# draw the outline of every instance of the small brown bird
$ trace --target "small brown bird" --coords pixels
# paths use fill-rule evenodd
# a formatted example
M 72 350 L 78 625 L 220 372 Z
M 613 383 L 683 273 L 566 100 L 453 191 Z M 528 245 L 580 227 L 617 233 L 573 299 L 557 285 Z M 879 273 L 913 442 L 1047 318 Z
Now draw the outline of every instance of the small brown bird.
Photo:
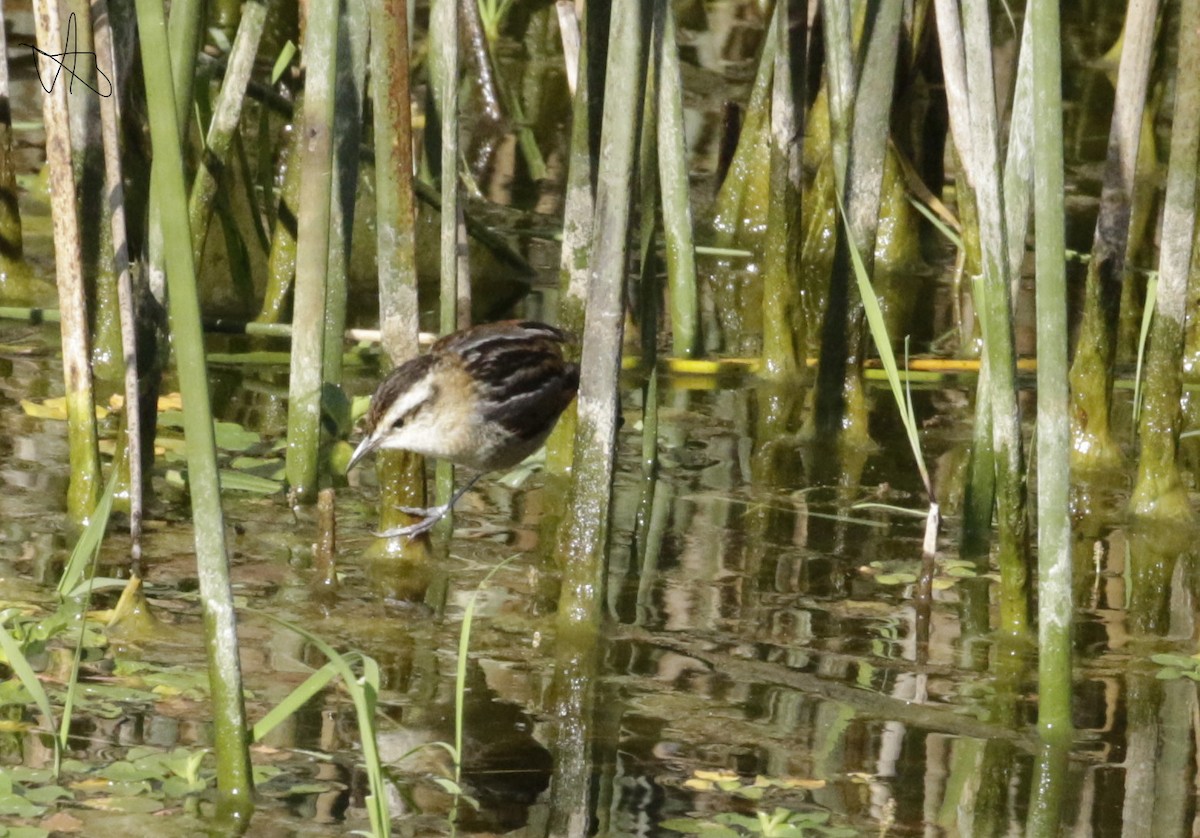
M 421 522 L 379 534 L 386 537 L 405 535 L 412 537 L 431 528 L 485 472 L 513 467 L 540 447 L 579 388 L 579 367 L 563 359 L 562 346 L 570 338 L 560 329 L 535 321 L 507 321 L 472 327 L 440 338 L 427 354 L 409 360 L 392 371 L 376 389 L 367 417 L 367 433 L 352 455 L 347 470 L 375 449 L 402 449 L 445 460 L 478 472 L 445 505 L 427 508 L 401 507 L 405 513 L 425 516 Z

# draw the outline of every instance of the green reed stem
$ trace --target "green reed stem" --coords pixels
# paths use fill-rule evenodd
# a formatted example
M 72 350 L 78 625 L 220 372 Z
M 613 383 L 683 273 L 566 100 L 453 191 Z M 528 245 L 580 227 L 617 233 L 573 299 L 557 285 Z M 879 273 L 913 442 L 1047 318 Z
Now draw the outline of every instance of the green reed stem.
M 11 111 L 0 112 L 0 267 L 4 271 L 0 278 L 0 292 L 11 292 L 9 273 L 16 269 L 23 256 L 23 241 L 16 180 L 16 167 L 13 155 Z M 0 97 L 9 102 L 10 88 L 8 63 L 7 34 L 0 31 Z M 0 1 L 0 20 L 4 20 L 4 4 Z M 9 293 L 0 293 L 0 297 L 12 298 Z
M 331 196 L 328 265 L 325 293 L 324 343 L 322 377 L 325 383 L 339 387 L 342 381 L 343 334 L 347 317 L 348 278 L 359 176 L 359 148 L 362 139 L 369 42 L 368 5 L 363 3 L 339 4 L 339 36 L 337 50 L 333 124 L 333 187 Z
M 674 14 L 670 2 L 661 0 L 655 4 L 656 49 L 660 52 L 657 77 L 657 126 L 658 172 L 662 205 L 663 231 L 670 299 L 669 308 L 673 353 L 678 357 L 692 357 L 699 347 L 699 307 L 689 181 L 680 66 Z
M 215 450 L 215 443 L 190 231 L 188 225 L 180 136 L 172 87 L 154 82 L 169 77 L 171 64 L 162 5 L 156 0 L 136 0 L 153 152 L 158 164 L 154 187 L 159 190 L 169 287 L 170 317 L 184 410 L 184 424 L 200 593 L 208 657 L 219 794 L 218 814 L 236 821 L 248 817 L 253 807 L 245 712 Z
M 321 425 L 321 395 L 326 324 L 326 290 L 328 274 L 332 183 L 332 150 L 339 21 L 337 0 L 320 0 L 310 5 L 304 52 L 306 71 L 303 113 L 299 130 L 304 140 L 295 164 L 301 167 L 297 237 L 297 253 L 293 316 L 292 359 L 289 390 L 286 473 L 291 492 L 297 500 L 311 502 L 316 496 Z
M 1061 43 L 1058 0 L 1032 0 L 1026 29 L 1032 30 L 1034 196 L 1036 237 L 1037 397 L 1038 612 L 1039 656 L 1038 725 L 1043 739 L 1069 744 L 1071 733 L 1071 655 L 1072 587 L 1070 484 L 1070 425 L 1068 411 L 1068 322 L 1065 262 L 1065 225 L 1063 156 Z
M 278 195 L 277 220 L 273 227 L 267 270 L 266 286 L 260 311 L 256 319 L 261 324 L 277 324 L 284 316 L 296 271 L 297 247 L 295 220 L 298 215 L 301 178 L 300 132 L 292 131 L 287 140 L 283 155 L 284 179 Z

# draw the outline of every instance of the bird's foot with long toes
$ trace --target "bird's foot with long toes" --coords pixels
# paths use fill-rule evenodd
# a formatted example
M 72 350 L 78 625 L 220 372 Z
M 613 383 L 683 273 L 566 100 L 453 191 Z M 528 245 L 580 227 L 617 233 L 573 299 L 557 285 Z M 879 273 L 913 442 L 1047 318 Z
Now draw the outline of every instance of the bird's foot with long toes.
M 400 506 L 396 507 L 399 511 L 412 516 L 418 516 L 423 519 L 413 524 L 394 528 L 384 531 L 375 533 L 376 537 L 387 538 L 406 536 L 410 539 L 433 528 L 451 509 L 450 503 L 433 507 L 418 507 Z

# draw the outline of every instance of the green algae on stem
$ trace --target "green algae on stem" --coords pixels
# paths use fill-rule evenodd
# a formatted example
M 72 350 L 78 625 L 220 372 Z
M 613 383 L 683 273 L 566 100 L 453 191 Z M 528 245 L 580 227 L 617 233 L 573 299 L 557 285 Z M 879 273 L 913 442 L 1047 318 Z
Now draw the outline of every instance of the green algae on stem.
M 172 87 L 152 82 L 170 75 L 170 61 L 162 6 L 154 0 L 138 0 L 137 9 L 152 142 L 157 172 L 153 183 L 159 194 L 168 271 L 170 312 L 180 384 L 185 406 L 184 419 L 200 596 L 203 611 L 218 772 L 218 813 L 223 821 L 245 823 L 253 808 L 252 784 L 238 647 L 215 452 L 215 444 L 190 231 L 188 226 L 180 131 Z
M 1130 501 L 1130 512 L 1141 518 L 1190 522 L 1194 517 L 1180 473 L 1177 458 L 1180 423 L 1181 375 L 1190 268 L 1195 235 L 1197 196 L 1197 163 L 1200 158 L 1200 2 L 1190 0 L 1183 5 L 1175 82 L 1175 102 L 1161 236 L 1158 288 L 1147 363 L 1145 398 L 1139 421 L 1140 454 L 1136 481 Z
M 1132 0 L 1126 12 L 1118 77 L 1099 210 L 1085 284 L 1082 317 L 1071 371 L 1072 427 L 1072 462 L 1077 469 L 1114 469 L 1121 461 L 1121 452 L 1111 433 L 1110 420 L 1114 362 L 1117 355 L 1117 334 L 1122 287 L 1133 281 L 1126 276 L 1125 266 L 1131 245 L 1131 222 L 1139 157 L 1146 150 L 1141 141 L 1158 12 L 1158 0 Z
M 804 34 L 797 38 L 801 55 L 791 55 L 789 2 L 776 4 L 774 30 L 779 41 L 775 50 L 769 132 L 769 195 L 762 289 L 763 371 L 770 378 L 791 378 L 803 370 L 807 335 L 800 297 L 798 256 L 801 221 L 801 209 L 804 90 L 793 90 L 794 75 L 791 71 L 792 63 L 804 64 Z M 806 23 L 802 19 L 796 23 L 803 32 Z

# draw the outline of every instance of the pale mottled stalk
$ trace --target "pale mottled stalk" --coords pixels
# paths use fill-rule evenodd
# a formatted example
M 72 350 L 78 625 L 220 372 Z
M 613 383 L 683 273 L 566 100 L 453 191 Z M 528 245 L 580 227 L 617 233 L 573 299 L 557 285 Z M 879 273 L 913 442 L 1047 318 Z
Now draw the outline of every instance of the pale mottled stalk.
M 50 188 L 56 276 L 59 291 L 63 363 L 71 470 L 67 501 L 68 516 L 77 523 L 86 523 L 94 508 L 100 492 L 100 469 L 93 399 L 93 389 L 79 226 L 65 84 L 59 83 L 43 99 L 43 114 L 46 136 L 46 157 L 50 172 Z M 54 54 L 63 42 L 57 4 L 51 0 L 37 0 L 33 6 L 38 45 L 47 53 Z M 51 67 L 43 67 L 44 72 L 53 73 Z
M 1058 0 L 1032 0 L 1026 29 L 1032 31 L 1034 205 L 1036 230 L 1037 438 L 1038 635 L 1039 639 L 1038 724 L 1041 737 L 1063 745 L 1071 742 L 1071 664 L 1072 584 L 1070 485 L 1070 424 L 1068 414 L 1068 323 L 1066 278 L 1061 45 Z
M 1011 312 L 1009 257 L 999 161 L 999 136 L 987 5 L 981 0 L 964 0 L 962 22 L 953 3 L 937 2 L 939 35 L 944 52 L 961 45 L 966 74 L 968 112 L 950 111 L 955 141 L 968 143 L 958 146 L 968 180 L 975 191 L 983 265 L 979 309 L 990 382 L 992 435 L 996 472 L 996 495 L 999 541 L 998 559 L 1002 574 L 1001 622 L 1005 631 L 1015 634 L 1027 631 L 1029 576 L 1024 467 L 1017 400 Z
M 326 285 L 329 256 L 330 216 L 332 181 L 332 129 L 335 101 L 336 51 L 339 25 L 337 2 L 322 0 L 309 4 L 304 55 L 306 74 L 303 111 L 300 123 L 301 140 L 298 158 L 293 164 L 301 166 L 291 366 L 289 386 L 286 476 L 295 499 L 310 502 L 316 497 L 321 426 L 321 395 L 326 312 Z
M 1196 217 L 1197 163 L 1200 156 L 1200 0 L 1182 0 L 1178 60 L 1175 79 L 1175 102 L 1162 227 L 1157 295 L 1147 360 L 1145 398 L 1139 421 L 1140 453 L 1137 476 L 1130 502 L 1130 510 L 1139 517 L 1190 522 L 1194 518 L 1177 461 L 1178 438 L 1181 429 L 1180 400 L 1182 388 L 1181 371 L 1190 265 L 1194 241 Z
M 584 327 L 575 451 L 574 485 L 559 543 L 565 569 L 558 621 L 562 628 L 577 631 L 598 626 L 603 560 L 607 541 L 616 434 L 618 382 L 623 329 L 623 293 L 628 255 L 628 239 L 637 113 L 628 103 L 636 100 L 641 87 L 643 24 L 636 4 L 617 4 L 613 8 L 601 145 L 606 151 L 600 162 L 589 267 L 587 318 Z
M 383 348 L 395 366 L 418 354 L 419 315 L 415 255 L 415 211 L 413 181 L 413 147 L 408 39 L 408 2 L 371 5 L 371 53 L 374 105 L 376 217 L 376 239 L 380 302 L 380 326 Z M 424 458 L 405 452 L 387 452 L 376 460 L 380 483 L 380 531 L 413 524 L 416 520 L 399 512 L 398 506 L 426 507 Z M 380 549 L 411 557 L 424 554 L 424 542 L 400 538 L 379 540 Z
M 861 370 L 864 341 L 863 310 L 854 282 L 849 247 L 856 248 L 870 276 L 874 270 L 875 234 L 878 224 L 890 120 L 877 116 L 890 113 L 900 35 L 902 4 L 882 3 L 864 44 L 862 73 L 856 89 L 851 85 L 835 95 L 832 76 L 829 84 L 830 118 L 835 166 L 835 188 L 844 200 L 849 239 L 839 233 L 830 277 L 828 303 L 823 322 L 815 401 L 815 426 L 827 435 L 848 432 L 851 441 L 865 441 L 867 434 Z M 830 44 L 829 55 L 844 56 L 832 64 L 842 64 L 851 52 L 850 42 Z M 844 171 L 838 169 L 841 145 L 849 134 Z M 838 114 L 833 106 L 839 100 L 844 113 Z M 854 114 L 869 114 L 871 118 L 854 118 Z
M 1143 120 L 1154 49 L 1159 0 L 1131 0 L 1126 13 L 1123 40 L 1099 209 L 1085 286 L 1082 317 L 1071 372 L 1071 416 L 1074 464 L 1080 469 L 1102 469 L 1118 465 L 1121 459 L 1120 449 L 1111 435 L 1110 418 L 1114 362 L 1116 357 L 1118 317 L 1123 284 L 1133 281 L 1125 276 L 1125 264 L 1129 249 L 1132 211 Z
M 376 240 L 380 295 L 380 324 L 384 349 L 394 365 L 416 356 L 419 318 L 415 256 L 415 210 L 413 186 L 413 146 L 408 43 L 407 0 L 386 4 L 371 4 L 372 24 L 371 52 L 374 104 L 376 218 Z

